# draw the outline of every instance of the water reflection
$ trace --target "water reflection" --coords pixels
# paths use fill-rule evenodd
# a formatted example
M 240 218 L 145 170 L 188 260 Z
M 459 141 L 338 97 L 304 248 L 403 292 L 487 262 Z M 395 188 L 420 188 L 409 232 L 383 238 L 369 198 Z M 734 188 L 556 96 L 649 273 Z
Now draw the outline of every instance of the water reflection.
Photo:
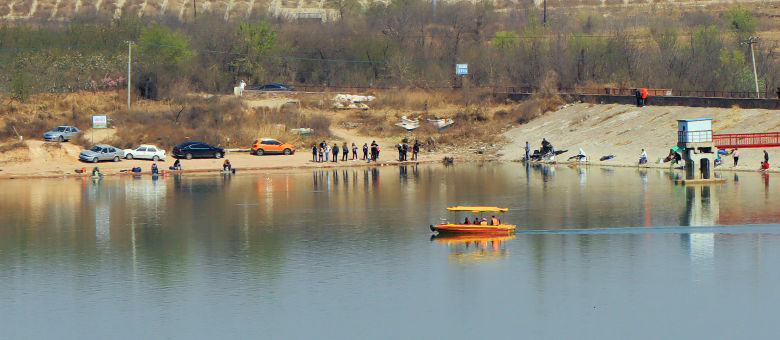
M 431 236 L 431 241 L 442 243 L 447 245 L 450 260 L 463 264 L 474 263 L 508 257 L 509 253 L 506 242 L 516 237 L 512 235 L 467 235 L 469 234 L 453 235 L 442 234 Z

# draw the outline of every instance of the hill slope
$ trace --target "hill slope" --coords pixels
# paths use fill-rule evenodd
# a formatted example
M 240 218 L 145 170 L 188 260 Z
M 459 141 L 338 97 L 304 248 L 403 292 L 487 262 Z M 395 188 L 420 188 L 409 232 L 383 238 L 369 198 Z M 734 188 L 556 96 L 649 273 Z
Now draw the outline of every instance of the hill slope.
M 326 21 L 338 17 L 335 11 L 328 8 L 328 0 L 7 0 L 0 4 L 0 19 L 13 20 L 67 20 L 76 15 L 105 15 L 117 17 L 124 11 L 135 12 L 145 16 L 173 16 L 183 20 L 193 16 L 196 8 L 198 13 L 215 13 L 223 16 L 227 20 L 246 17 L 258 12 L 265 11 L 273 15 L 297 19 L 300 13 L 315 13 L 321 15 Z M 586 8 L 648 6 L 693 7 L 738 3 L 746 3 L 763 5 L 778 4 L 780 0 L 743 0 L 739 1 L 727 0 L 666 0 L 662 1 L 644 0 L 547 0 L 548 8 Z M 543 0 L 492 0 L 497 9 L 511 9 L 516 7 L 543 6 Z M 362 3 L 368 3 L 372 0 L 358 0 Z M 375 0 L 385 2 L 389 1 Z

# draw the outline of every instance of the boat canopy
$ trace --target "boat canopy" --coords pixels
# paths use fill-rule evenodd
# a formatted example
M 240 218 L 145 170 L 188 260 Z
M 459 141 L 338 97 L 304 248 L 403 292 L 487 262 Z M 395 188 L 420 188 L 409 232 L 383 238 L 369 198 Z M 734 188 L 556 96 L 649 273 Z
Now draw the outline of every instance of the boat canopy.
M 494 206 L 457 206 L 453 207 L 448 207 L 447 210 L 451 212 L 462 211 L 466 211 L 478 213 L 481 212 L 489 212 L 500 213 L 508 211 L 508 208 L 502 208 Z

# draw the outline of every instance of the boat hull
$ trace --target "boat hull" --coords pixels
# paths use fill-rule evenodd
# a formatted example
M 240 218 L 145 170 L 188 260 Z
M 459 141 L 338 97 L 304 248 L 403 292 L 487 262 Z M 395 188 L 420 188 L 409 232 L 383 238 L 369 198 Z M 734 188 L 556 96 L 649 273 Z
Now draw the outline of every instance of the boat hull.
M 505 234 L 514 231 L 515 225 L 504 224 L 496 225 L 453 224 L 440 224 L 436 225 L 431 225 L 431 230 L 435 232 L 444 233 L 474 233 L 497 234 L 503 233 Z

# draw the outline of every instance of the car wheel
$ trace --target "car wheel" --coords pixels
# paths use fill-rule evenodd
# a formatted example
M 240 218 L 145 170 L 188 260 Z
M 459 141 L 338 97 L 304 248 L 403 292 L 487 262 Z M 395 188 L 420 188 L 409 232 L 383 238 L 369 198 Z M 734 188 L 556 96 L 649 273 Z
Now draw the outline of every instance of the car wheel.
M 64 141 L 64 137 L 63 136 L 59 136 L 58 138 L 58 142 L 60 142 L 60 143 Z
M 191 153 L 187 153 L 185 156 L 185 158 L 189 160 L 189 159 L 193 159 L 191 158 L 193 157 Z
M 159 157 L 155 155 L 156 156 L 153 156 L 152 160 L 156 162 L 157 161 L 159 161 Z
M 264 150 L 259 148 L 258 148 L 255 153 L 255 154 L 259 156 L 264 154 Z
M 220 152 L 216 152 L 215 154 L 215 158 L 219 159 L 222 155 L 221 154 Z
M 92 163 L 97 163 L 98 162 L 98 158 L 96 157 L 95 156 L 92 160 Z
M 114 162 L 118 162 L 120 161 L 120 157 L 119 156 L 115 156 L 113 159 Z
M 133 155 L 131 154 L 127 154 L 125 157 L 126 159 L 131 160 L 133 159 Z
M 291 154 L 291 150 L 289 148 L 285 148 L 283 153 L 285 154 L 283 155 L 289 155 Z

